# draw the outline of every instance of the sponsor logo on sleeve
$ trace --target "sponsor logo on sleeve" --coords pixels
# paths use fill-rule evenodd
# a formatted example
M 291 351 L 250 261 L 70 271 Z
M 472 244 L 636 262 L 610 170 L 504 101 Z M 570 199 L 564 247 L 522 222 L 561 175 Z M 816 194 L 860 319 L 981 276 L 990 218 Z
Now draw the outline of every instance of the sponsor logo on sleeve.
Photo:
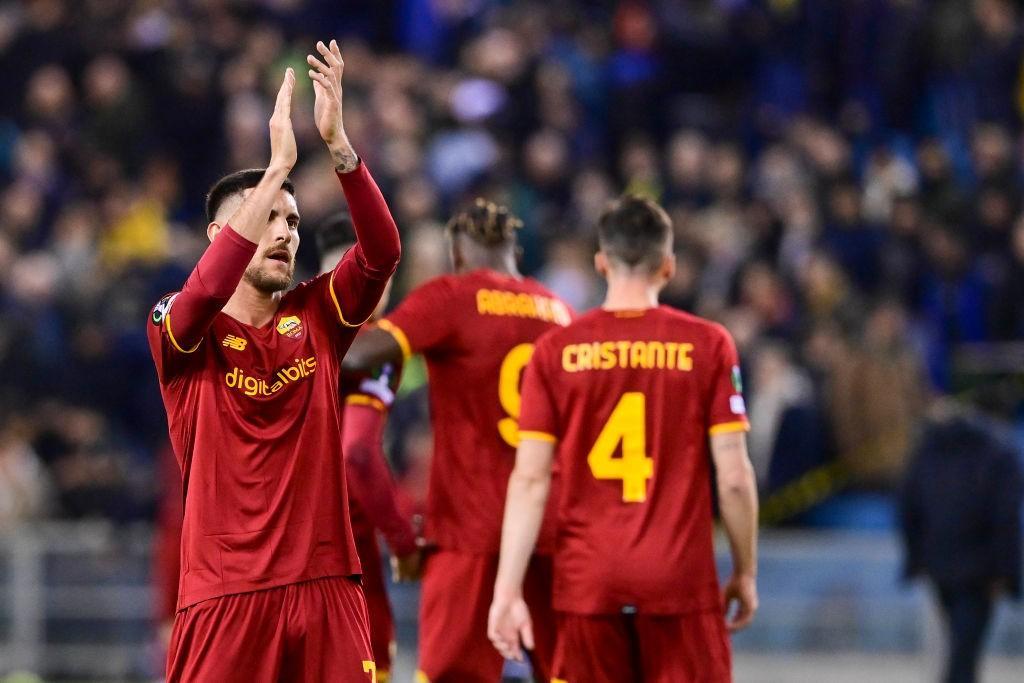
M 732 413 L 739 415 L 745 415 L 746 413 L 745 402 L 742 396 L 738 394 L 730 396 L 729 402 Z
M 280 319 L 276 328 L 279 333 L 293 339 L 301 337 L 303 329 L 300 319 L 296 316 L 285 316 Z
M 165 296 L 157 303 L 152 312 L 151 321 L 153 325 L 158 326 L 161 324 L 168 313 L 178 293 L 173 293 Z

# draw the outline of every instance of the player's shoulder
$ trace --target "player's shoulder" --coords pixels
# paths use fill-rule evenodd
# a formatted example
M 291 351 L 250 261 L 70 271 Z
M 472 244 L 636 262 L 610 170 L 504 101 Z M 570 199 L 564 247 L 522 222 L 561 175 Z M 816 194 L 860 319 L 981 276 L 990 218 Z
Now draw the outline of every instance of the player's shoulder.
M 656 314 L 663 317 L 669 324 L 686 329 L 689 334 L 701 336 L 706 339 L 720 340 L 731 339 L 731 335 L 723 325 L 715 321 L 665 305 L 660 305 L 656 310 Z
M 563 326 L 553 327 L 545 332 L 537 339 L 536 348 L 561 347 L 561 345 L 592 336 L 594 330 L 599 327 L 602 311 L 598 308 L 579 315 Z

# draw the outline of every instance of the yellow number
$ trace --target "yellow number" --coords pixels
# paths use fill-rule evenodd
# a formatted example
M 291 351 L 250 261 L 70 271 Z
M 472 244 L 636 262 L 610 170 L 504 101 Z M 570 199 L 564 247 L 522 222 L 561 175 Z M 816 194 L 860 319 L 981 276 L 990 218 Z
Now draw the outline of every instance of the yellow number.
M 371 683 L 377 683 L 377 679 L 375 662 L 368 660 L 362 661 L 363 669 L 364 673 L 370 673 Z
M 653 476 L 653 459 L 646 455 L 645 416 L 645 396 L 639 392 L 626 392 L 620 399 L 596 440 L 588 456 L 588 463 L 594 476 L 599 479 L 615 479 L 622 480 L 624 502 L 631 503 L 644 502 L 647 496 L 646 487 L 647 480 Z M 622 454 L 618 459 L 613 456 L 620 441 Z
M 513 447 L 518 446 L 518 420 L 520 416 L 521 405 L 520 381 L 522 373 L 532 356 L 534 349 L 534 345 L 530 343 L 524 343 L 516 346 L 505 356 L 500 369 L 498 389 L 500 404 L 509 417 L 501 419 L 498 424 L 498 430 L 504 441 Z

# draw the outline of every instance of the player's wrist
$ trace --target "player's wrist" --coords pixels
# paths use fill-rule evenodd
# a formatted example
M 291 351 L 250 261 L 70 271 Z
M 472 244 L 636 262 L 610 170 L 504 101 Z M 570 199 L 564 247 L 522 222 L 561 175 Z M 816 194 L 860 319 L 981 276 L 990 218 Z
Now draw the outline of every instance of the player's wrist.
M 329 143 L 328 148 L 337 173 L 348 173 L 357 169 L 359 165 L 360 159 L 348 139 L 346 134 L 342 131 L 337 142 Z
M 499 578 L 494 587 L 494 602 L 510 603 L 523 598 L 522 584 L 514 584 L 503 580 Z
M 291 170 L 292 166 L 279 159 L 272 158 L 269 163 L 264 174 L 264 179 L 268 181 L 282 181 L 287 177 Z

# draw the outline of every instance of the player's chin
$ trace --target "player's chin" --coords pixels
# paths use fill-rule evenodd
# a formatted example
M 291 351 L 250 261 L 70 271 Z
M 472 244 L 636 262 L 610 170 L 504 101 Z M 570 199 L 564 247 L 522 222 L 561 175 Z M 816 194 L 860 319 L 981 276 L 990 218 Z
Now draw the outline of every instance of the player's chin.
M 261 268 L 253 272 L 247 272 L 246 277 L 255 288 L 266 293 L 272 293 L 288 289 L 292 284 L 294 269 L 292 265 L 281 262 L 271 261 L 279 265 L 268 268 Z

